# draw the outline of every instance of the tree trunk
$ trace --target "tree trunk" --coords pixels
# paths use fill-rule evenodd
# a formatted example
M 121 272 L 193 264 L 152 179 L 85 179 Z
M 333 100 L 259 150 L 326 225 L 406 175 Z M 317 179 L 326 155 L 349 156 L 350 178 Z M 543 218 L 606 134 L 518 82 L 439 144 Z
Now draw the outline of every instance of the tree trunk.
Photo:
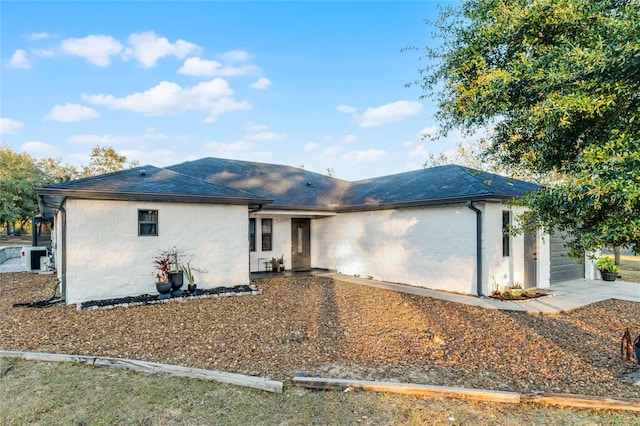
M 621 249 L 618 245 L 618 247 L 614 247 L 614 262 L 616 266 L 620 266 L 621 260 Z

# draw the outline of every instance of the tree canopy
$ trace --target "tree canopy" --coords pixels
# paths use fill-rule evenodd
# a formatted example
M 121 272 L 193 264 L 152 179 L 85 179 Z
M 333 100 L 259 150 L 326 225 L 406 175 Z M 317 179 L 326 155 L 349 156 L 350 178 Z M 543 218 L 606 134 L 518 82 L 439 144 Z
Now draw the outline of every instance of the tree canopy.
M 137 161 L 128 162 L 126 156 L 118 154 L 112 146 L 102 146 L 98 145 L 93 148 L 89 164 L 83 168 L 81 175 L 84 177 L 89 177 L 135 167 L 139 164 Z
M 456 127 L 470 133 L 487 128 L 491 134 L 486 152 L 508 169 L 524 170 L 539 178 L 555 172 L 564 178 L 519 201 L 530 209 L 522 218 L 525 229 L 541 228 L 548 232 L 567 231 L 576 239 L 569 242 L 573 255 L 605 246 L 634 246 L 640 251 L 640 2 L 636 0 L 468 0 L 457 8 L 445 8 L 433 26 L 442 43 L 437 47 L 426 47 L 427 64 L 421 71 L 419 82 L 426 97 L 437 96 L 441 136 Z
M 6 147 L 0 146 L 0 225 L 13 224 L 25 221 L 39 212 L 36 189 L 50 184 L 117 171 L 136 166 L 137 162 L 128 162 L 126 157 L 119 154 L 110 146 L 97 146 L 93 148 L 89 164 L 83 167 L 80 173 L 75 167 L 63 163 L 60 159 L 47 158 L 37 161 L 27 153 L 17 153 Z
M 38 213 L 38 206 L 35 189 L 50 183 L 48 176 L 38 167 L 35 160 L 29 155 L 25 153 L 16 153 L 5 147 L 0 146 L 0 224 L 21 222 Z

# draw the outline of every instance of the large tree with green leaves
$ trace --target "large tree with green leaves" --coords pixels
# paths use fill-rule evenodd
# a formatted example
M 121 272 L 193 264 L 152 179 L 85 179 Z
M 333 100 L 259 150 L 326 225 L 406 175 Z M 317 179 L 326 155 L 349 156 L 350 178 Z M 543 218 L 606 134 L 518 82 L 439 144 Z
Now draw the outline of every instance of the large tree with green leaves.
M 427 97 L 437 95 L 442 135 L 457 127 L 471 133 L 481 129 L 490 129 L 491 137 L 487 152 L 508 168 L 527 170 L 538 177 L 557 172 L 563 179 L 520 201 L 531 210 L 522 217 L 525 227 L 568 232 L 577 238 L 570 243 L 574 255 L 605 246 L 634 246 L 640 251 L 640 1 L 634 0 L 468 0 L 459 7 L 444 9 L 434 27 L 442 42 L 440 46 L 427 48 L 424 57 L 428 60 L 419 81 Z
M 128 168 L 132 168 L 138 165 L 137 161 L 128 162 L 127 157 L 119 154 L 112 146 L 102 146 L 98 145 L 93 148 L 89 164 L 83 167 L 82 176 L 85 177 L 94 176 L 107 173 L 119 171 Z
M 16 153 L 6 147 L 0 146 L 0 223 L 6 231 L 9 224 L 15 227 L 15 223 L 23 223 L 38 213 L 38 205 L 36 195 L 36 188 L 46 185 L 52 180 L 39 168 L 36 161 L 29 155 L 25 153 Z
M 33 216 L 39 214 L 36 189 L 54 183 L 116 171 L 137 166 L 137 162 L 133 161 L 129 162 L 125 156 L 119 154 L 110 146 L 97 146 L 93 148 L 89 164 L 83 167 L 80 173 L 75 167 L 64 163 L 59 159 L 47 158 L 37 161 L 28 154 L 15 152 L 7 147 L 0 146 L 0 224 L 6 232 L 11 224 L 15 228 L 16 223 L 23 224 Z

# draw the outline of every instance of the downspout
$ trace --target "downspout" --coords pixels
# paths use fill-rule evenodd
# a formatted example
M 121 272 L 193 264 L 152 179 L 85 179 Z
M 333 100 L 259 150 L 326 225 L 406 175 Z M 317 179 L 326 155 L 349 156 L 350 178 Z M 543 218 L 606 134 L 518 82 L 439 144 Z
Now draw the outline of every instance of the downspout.
M 60 283 L 61 297 L 66 303 L 66 265 L 67 257 L 66 234 L 66 211 L 63 205 L 66 200 L 63 200 L 59 208 L 62 213 L 61 217 L 62 221 L 61 236 L 61 254 L 62 258 L 60 264 L 61 270 L 60 279 Z
M 472 210 L 476 213 L 476 264 L 477 276 L 476 278 L 477 294 L 478 298 L 483 296 L 482 291 L 482 262 L 482 211 L 476 208 L 470 200 L 466 202 L 467 207 Z
M 66 231 L 66 212 L 64 205 L 66 198 L 66 196 L 62 201 L 59 206 L 49 205 L 41 198 L 43 205 L 61 211 L 61 223 L 57 226 L 60 226 L 60 240 L 56 243 L 61 256 L 60 263 L 60 285 L 61 299 L 66 302 Z

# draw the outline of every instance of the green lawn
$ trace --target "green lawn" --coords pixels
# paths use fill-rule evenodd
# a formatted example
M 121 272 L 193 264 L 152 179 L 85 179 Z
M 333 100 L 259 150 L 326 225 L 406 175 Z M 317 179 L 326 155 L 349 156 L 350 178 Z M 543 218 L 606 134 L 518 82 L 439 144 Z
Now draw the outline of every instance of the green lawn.
M 287 386 L 283 395 L 198 380 L 150 375 L 116 370 L 95 368 L 80 364 L 32 362 L 0 359 L 0 365 L 13 366 L 4 376 L 0 376 L 0 425 L 42 424 L 79 425 L 124 424 L 147 425 L 208 424 L 241 425 L 307 425 L 311 424 L 414 425 L 434 424 L 439 425 L 478 424 L 482 425 L 563 424 L 635 425 L 640 421 L 640 414 L 636 413 L 553 408 L 530 404 L 520 405 L 469 402 L 372 393 L 325 391 L 309 391 Z

